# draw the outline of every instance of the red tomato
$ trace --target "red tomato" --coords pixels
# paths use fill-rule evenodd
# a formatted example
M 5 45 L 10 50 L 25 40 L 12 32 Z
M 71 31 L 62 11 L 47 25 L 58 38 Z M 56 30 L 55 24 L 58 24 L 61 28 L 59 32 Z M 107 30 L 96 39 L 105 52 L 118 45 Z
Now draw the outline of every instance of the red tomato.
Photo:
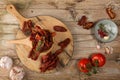
M 96 53 L 94 54 L 90 57 L 91 61 L 91 62 L 93 65 L 94 66 L 101 67 L 105 64 L 106 60 L 105 56 L 102 54 L 100 53 Z
M 92 68 L 92 66 L 90 60 L 86 58 L 81 59 L 78 63 L 78 67 L 80 70 L 80 71 L 85 73 L 89 72 Z

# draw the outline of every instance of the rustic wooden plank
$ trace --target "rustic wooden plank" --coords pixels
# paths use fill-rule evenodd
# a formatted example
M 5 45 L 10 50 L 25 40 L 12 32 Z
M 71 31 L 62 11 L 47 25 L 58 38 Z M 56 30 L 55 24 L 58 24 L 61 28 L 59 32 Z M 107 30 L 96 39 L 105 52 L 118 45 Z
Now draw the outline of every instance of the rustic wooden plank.
M 67 7 L 71 6 L 75 6 L 75 9 L 104 9 L 109 2 L 110 4 L 110 0 L 104 0 L 97 2 L 99 1 L 94 0 L 90 1 L 92 0 L 85 0 L 81 2 L 77 2 L 77 0 L 59 0 L 61 1 L 57 0 L 44 0 L 46 1 L 36 0 L 33 1 L 29 0 L 24 0 L 26 1 L 20 0 L 22 1 L 18 2 L 15 0 L 8 0 L 10 1 L 4 0 L 6 1 L 1 1 L 0 4 L 1 5 L 0 8 L 5 8 L 6 4 L 10 3 L 17 4 L 16 6 L 20 7 L 18 8 L 26 8 L 24 7 L 33 8 L 35 9 L 36 7 L 38 9 L 39 8 L 40 9 L 44 8 L 51 9 L 55 9 L 57 5 L 58 10 L 59 9 L 65 9 Z M 112 1 L 115 2 L 117 4 L 118 4 L 117 0 Z
M 14 49 L 15 49 L 15 45 L 14 44 L 10 44 L 6 42 L 9 40 L 15 39 L 15 35 L 11 34 L 0 34 L 0 57 L 7 55 L 12 57 L 16 56 L 16 53 Z
M 0 8 L 0 12 L 1 11 L 6 13 L 1 14 L 0 17 L 0 23 L 2 24 L 6 24 L 10 25 L 10 24 L 14 25 L 18 24 L 18 22 L 16 18 L 12 15 L 10 14 L 5 10 L 2 11 Z
M 52 16 L 57 18 L 61 20 L 62 21 L 74 21 L 74 20 L 69 12 L 70 11 L 65 10 L 53 9 L 47 10 L 49 9 L 28 9 L 24 11 L 20 11 L 19 9 L 19 11 L 21 14 L 22 15 L 25 17 L 31 17 L 41 15 L 41 16 L 44 15 Z M 106 12 L 105 9 L 101 9 L 103 10 L 77 10 L 75 11 L 79 14 L 75 15 L 77 16 L 76 19 L 77 21 L 80 17 L 81 19 L 81 16 L 86 15 L 87 16 L 89 20 L 87 21 L 91 21 L 95 22 L 102 19 L 109 19 L 109 17 Z M 120 15 L 119 16 L 120 12 L 119 10 L 115 10 L 115 12 L 117 15 L 115 19 L 115 20 L 119 20 L 120 18 L 119 19 Z M 15 19 L 11 17 L 10 16 L 10 14 L 5 14 L 7 15 L 2 16 L 4 15 L 1 16 L 3 20 L 5 17 L 5 19 L 9 16 L 10 18 L 7 20 L 11 19 Z M 4 9 L 0 9 L 3 13 L 5 10 Z
M 87 58 L 92 54 L 98 52 L 102 53 L 106 55 L 106 58 L 109 60 L 117 60 L 115 59 L 119 57 L 119 53 L 120 53 L 119 47 L 117 48 L 113 48 L 113 54 L 105 54 L 105 51 L 104 48 L 100 49 L 92 48 L 82 48 L 76 49 L 74 48 L 73 56 L 72 59 L 77 59 L 86 57 Z
M 77 80 L 79 80 L 79 76 L 74 76 L 70 77 L 70 75 L 68 76 L 64 75 L 66 76 L 61 76 L 63 77 L 59 76 L 50 77 L 46 76 L 47 77 L 43 76 L 39 76 L 31 77 L 31 76 L 27 78 L 30 80 L 35 80 L 33 79 L 40 80 L 48 80 L 52 79 L 57 80 L 74 80 L 72 79 Z
M 8 33 L 6 34 L 11 33 L 17 33 L 18 29 L 18 25 L 12 25 L 0 24 L 0 33 Z
M 8 40 L 15 39 L 15 34 L 0 34 L 0 40 Z
M 70 15 L 69 11 L 65 10 L 60 10 L 54 9 L 50 10 L 46 9 L 28 9 L 20 14 L 24 15 L 26 17 L 31 17 L 37 15 L 46 15 L 55 17 L 63 21 L 73 21 L 71 14 Z M 109 19 L 109 17 L 106 12 L 105 9 L 100 9 L 102 10 L 77 10 L 75 11 L 79 14 L 77 14 L 77 18 L 75 19 L 79 19 L 81 16 L 86 15 L 88 17 L 89 21 L 95 21 L 95 22 L 102 19 Z M 119 10 L 115 10 L 116 14 L 120 14 L 120 11 Z M 117 19 L 115 20 L 120 19 L 119 16 L 120 18 L 120 15 L 116 15 L 118 16 L 114 19 Z M 30 14 L 25 14 L 27 13 L 32 13 Z
M 82 34 L 84 35 L 79 35 L 73 34 L 73 38 L 74 42 L 78 42 L 82 41 L 80 42 L 84 41 L 82 42 L 92 40 L 94 39 L 94 35 L 88 35 L 84 34 L 86 35 Z
M 94 39 L 95 40 L 90 39 L 92 40 L 80 41 L 74 42 L 74 47 L 78 48 L 83 47 L 96 47 L 97 43 L 98 42 Z M 119 43 L 120 41 L 119 40 L 115 40 L 111 42 L 104 44 L 107 46 L 116 47 L 120 47 Z
M 96 40 L 94 33 L 93 35 L 85 34 L 78 34 L 80 35 L 73 34 L 74 43 L 75 42 L 86 42 L 87 44 L 87 41 L 94 41 L 94 44 L 96 41 L 96 45 L 98 43 L 97 38 Z M 115 38 L 116 39 L 112 41 L 114 42 L 105 43 L 107 44 L 111 44 L 115 42 L 117 43 L 118 42 L 119 44 L 120 39 L 120 35 L 119 35 Z
M 43 7 L 46 8 L 47 5 L 50 3 L 52 3 L 53 2 L 55 5 L 51 5 L 52 7 L 49 8 L 57 8 L 55 7 L 56 4 L 58 9 L 65 9 L 66 7 L 69 7 L 69 6 L 75 6 L 75 9 L 101 9 L 105 7 L 106 3 L 108 3 L 110 0 L 106 0 L 105 2 L 104 1 L 102 1 L 98 3 L 98 1 L 92 0 L 91 2 L 90 0 L 86 0 L 82 2 L 75 2 L 75 0 L 60 0 L 60 1 L 56 0 L 56 3 L 55 0 L 54 1 L 48 1 L 48 2 L 43 3 L 38 1 L 36 3 L 35 2 L 33 3 L 34 6 L 31 6 L 29 8 L 43 8 L 41 5 L 42 4 L 46 5 L 46 6 Z M 35 4 L 38 4 L 38 6 L 37 5 L 35 6 Z M 90 8 L 89 6 L 91 6 Z M 61 5 L 63 5 L 61 6 Z M 41 3 L 41 4 L 40 4 Z M 47 7 L 48 8 L 48 7 Z
M 44 15 L 52 16 L 57 18 L 61 20 L 62 21 L 73 21 L 73 19 L 70 13 L 68 13 L 70 12 L 66 10 L 52 9 L 51 10 L 45 9 L 28 9 L 22 12 L 20 11 L 21 14 L 26 17 L 31 17 L 41 15 L 41 16 Z M 102 9 L 100 10 L 76 10 L 77 14 L 78 12 L 76 19 L 77 21 L 81 16 L 86 15 L 88 17 L 89 21 L 94 21 L 95 22 L 102 19 L 109 19 L 109 18 L 105 10 L 106 9 Z M 115 10 L 115 12 L 117 15 L 115 19 L 115 20 L 119 20 L 120 18 L 119 19 L 120 15 L 119 16 L 120 12 L 119 10 Z M 1 15 L 4 16 L 2 17 L 6 19 L 7 16 L 5 15 L 6 16 Z M 0 10 L 4 12 L 5 10 L 4 9 L 0 9 Z M 11 19 L 13 18 L 8 18 Z
M 5 69 L 1 68 L 0 69 L 0 77 L 5 77 L 9 75 L 9 71 Z
M 12 58 L 17 56 L 16 51 L 15 50 L 7 49 L 6 50 L 4 49 L 5 50 L 0 49 L 1 50 L 0 57 L 0 58 L 4 56 L 7 56 L 12 57 Z
M 112 80 L 119 80 L 120 76 L 119 78 L 119 74 L 115 75 L 112 75 L 108 76 L 110 75 L 104 76 L 99 76 L 89 78 L 92 80 L 100 79 L 101 80 L 109 80 L 107 79 Z
M 9 80 L 9 78 L 5 76 L 0 76 L 1 77 L 0 80 Z
M 55 0 L 53 1 L 54 0 L 47 2 L 48 1 L 44 1 L 46 2 L 42 4 L 46 5 L 51 2 L 54 2 L 58 9 L 65 9 L 66 7 L 75 6 L 75 9 L 102 9 L 106 7 L 106 4 L 110 2 L 110 0 L 103 0 L 99 2 L 95 0 L 90 1 L 92 0 L 85 0 L 81 2 L 77 2 L 77 0 L 59 0 L 61 1 L 56 0 L 56 3 Z M 30 8 L 41 8 L 41 5 L 38 3 L 42 3 L 41 4 L 43 3 L 38 1 L 37 2 L 33 2 L 33 4 L 34 6 L 30 6 Z M 37 5 L 35 6 L 35 4 L 39 4 L 37 7 Z M 53 5 L 50 6 L 53 6 L 55 8 L 57 8 Z M 116 1 L 117 0 L 115 0 L 115 1 Z M 62 6 L 61 7 L 61 5 L 62 5 Z M 46 6 L 45 5 L 45 7 L 46 7 Z M 42 8 L 43 8 L 43 7 L 42 6 Z M 50 7 L 50 8 L 51 8 L 52 7 Z
M 0 35 L 0 46 L 1 44 L 0 48 L 2 49 L 9 48 L 14 49 L 14 45 L 7 42 L 9 40 L 15 39 L 15 35 Z

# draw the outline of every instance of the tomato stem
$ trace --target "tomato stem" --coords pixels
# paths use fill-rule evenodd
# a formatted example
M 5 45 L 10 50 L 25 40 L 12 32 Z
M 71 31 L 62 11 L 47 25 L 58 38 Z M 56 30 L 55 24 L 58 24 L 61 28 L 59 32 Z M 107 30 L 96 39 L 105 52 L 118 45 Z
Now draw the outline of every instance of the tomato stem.
M 93 72 L 94 74 L 98 73 L 97 70 L 99 69 L 97 67 L 93 67 Z
M 96 60 L 93 62 L 95 63 L 95 67 L 98 67 L 99 66 L 99 62 L 100 61 Z
M 87 72 L 86 75 L 91 76 L 92 75 L 91 72 Z

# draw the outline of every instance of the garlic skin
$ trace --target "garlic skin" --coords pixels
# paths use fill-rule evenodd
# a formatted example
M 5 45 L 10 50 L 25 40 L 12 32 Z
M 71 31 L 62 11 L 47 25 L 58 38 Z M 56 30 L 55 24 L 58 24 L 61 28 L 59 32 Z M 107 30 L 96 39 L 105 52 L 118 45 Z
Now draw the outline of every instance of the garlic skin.
M 113 52 L 113 48 L 109 46 L 105 47 L 105 53 L 108 54 L 112 54 Z
M 12 80 L 22 80 L 25 74 L 24 70 L 22 69 L 24 68 L 19 67 L 15 66 L 17 67 L 13 67 L 10 72 L 10 75 L 9 75 L 11 79 Z
M 0 67 L 6 69 L 10 70 L 11 69 L 13 64 L 13 60 L 9 57 L 7 56 L 5 56 L 1 58 L 0 61 Z

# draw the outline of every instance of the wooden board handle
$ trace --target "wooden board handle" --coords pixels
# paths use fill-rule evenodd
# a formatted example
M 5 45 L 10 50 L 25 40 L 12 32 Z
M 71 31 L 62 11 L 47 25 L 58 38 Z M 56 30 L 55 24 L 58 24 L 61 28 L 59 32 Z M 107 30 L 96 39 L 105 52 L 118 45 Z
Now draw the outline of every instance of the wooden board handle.
M 32 43 L 29 39 L 29 36 L 28 38 L 16 40 L 11 40 L 6 42 L 9 43 L 16 44 L 20 44 L 28 46 L 31 48 L 32 48 Z
M 25 18 L 19 14 L 14 6 L 15 5 L 9 4 L 11 5 L 7 5 L 6 9 L 7 11 L 15 16 L 21 24 L 27 19 Z

